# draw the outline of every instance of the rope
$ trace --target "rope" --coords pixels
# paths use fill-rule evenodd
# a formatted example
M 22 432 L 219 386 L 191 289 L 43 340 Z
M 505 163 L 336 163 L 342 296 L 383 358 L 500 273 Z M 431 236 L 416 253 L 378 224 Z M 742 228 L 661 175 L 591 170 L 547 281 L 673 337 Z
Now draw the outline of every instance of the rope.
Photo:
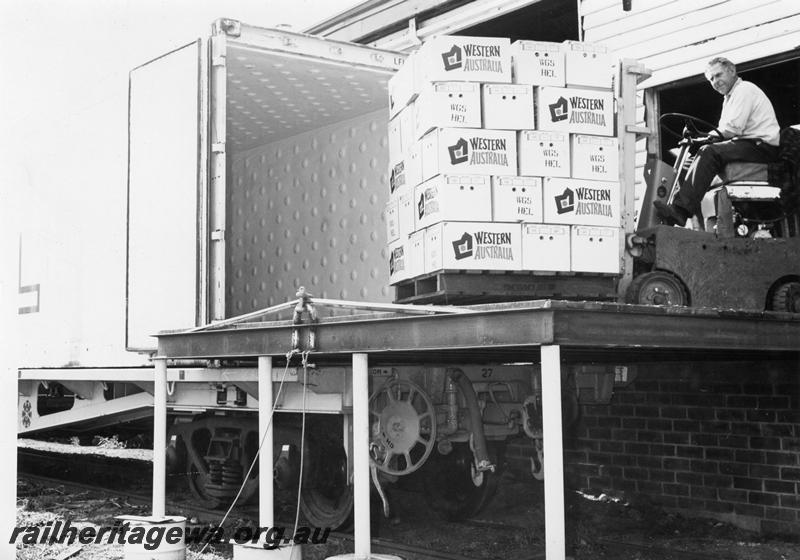
M 286 354 L 286 365 L 276 394 L 272 405 L 266 430 L 261 439 L 257 450 L 246 474 L 244 475 L 242 483 L 238 492 L 219 524 L 218 527 L 222 528 L 236 504 L 246 484 L 258 458 L 265 441 L 267 432 L 271 426 L 274 415 L 284 384 L 288 371 L 291 358 L 294 354 L 299 353 L 295 350 L 292 350 Z M 199 552 L 194 556 L 195 560 L 199 559 L 209 546 L 210 541 L 207 541 Z M 301 451 L 301 470 L 302 468 L 302 449 Z M 304 415 L 305 413 L 305 401 L 304 403 Z M 302 469 L 301 471 L 301 481 L 302 479 Z M 272 382 L 271 379 L 266 382 Z M 261 484 L 266 481 L 260 481 Z M 305 389 L 304 391 L 304 399 L 305 397 Z M 258 381 L 263 383 L 263 380 Z

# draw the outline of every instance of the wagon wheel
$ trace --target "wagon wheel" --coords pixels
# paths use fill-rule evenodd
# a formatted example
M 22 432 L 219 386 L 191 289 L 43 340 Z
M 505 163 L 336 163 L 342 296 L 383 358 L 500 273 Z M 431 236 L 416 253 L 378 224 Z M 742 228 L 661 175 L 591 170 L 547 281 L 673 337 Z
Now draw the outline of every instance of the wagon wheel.
M 417 470 L 428 459 L 436 440 L 436 421 L 433 403 L 422 388 L 410 381 L 395 379 L 386 383 L 371 396 L 369 403 L 370 423 L 372 427 L 371 444 L 371 454 L 379 470 L 391 475 L 400 476 L 409 474 Z
M 192 494 L 201 502 L 204 507 L 211 509 L 216 509 L 222 506 L 221 500 L 209 494 L 206 490 L 206 484 L 209 474 L 207 466 L 200 460 L 194 459 L 190 459 L 187 463 L 186 475 L 189 488 Z
M 353 486 L 348 483 L 347 457 L 341 437 L 337 438 L 333 434 L 342 434 L 342 429 L 340 424 L 337 429 L 327 430 L 327 434 L 319 433 L 308 437 L 306 458 L 308 462 L 304 468 L 303 481 L 300 504 L 303 515 L 310 524 L 317 527 L 329 527 L 336 530 L 348 527 L 352 523 L 353 503 Z
M 458 520 L 474 516 L 487 506 L 496 491 L 499 475 L 490 471 L 477 472 L 473 456 L 467 443 L 454 444 L 453 451 L 446 456 L 438 455 L 430 461 L 424 472 L 425 476 L 423 481 L 426 498 L 430 507 L 449 520 Z M 494 462 L 494 450 L 489 448 L 490 456 Z
M 770 310 L 794 313 L 800 313 L 800 282 L 793 281 L 784 283 L 778 286 L 773 295 Z
M 629 287 L 626 294 L 627 303 L 663 306 L 686 306 L 689 302 L 688 294 L 682 282 L 675 275 L 664 271 L 652 271 L 640 275 L 634 278 Z

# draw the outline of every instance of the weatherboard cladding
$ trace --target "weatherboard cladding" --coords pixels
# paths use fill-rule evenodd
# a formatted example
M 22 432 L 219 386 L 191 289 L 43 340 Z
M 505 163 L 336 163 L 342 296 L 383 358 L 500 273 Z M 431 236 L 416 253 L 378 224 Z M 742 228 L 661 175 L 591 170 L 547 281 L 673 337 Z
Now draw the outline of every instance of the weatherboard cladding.
M 789 0 L 634 0 L 631 12 L 622 11 L 622 2 L 615 0 L 581 0 L 580 9 L 585 41 L 605 44 L 615 58 L 635 58 L 652 72 L 652 77 L 640 84 L 637 96 L 637 124 L 644 125 L 644 89 L 699 75 L 703 72 L 706 62 L 715 56 L 726 56 L 737 64 L 792 50 L 800 43 L 800 3 Z M 636 160 L 636 199 L 641 200 L 645 188 L 643 174 L 646 157 L 646 140 L 637 141 Z

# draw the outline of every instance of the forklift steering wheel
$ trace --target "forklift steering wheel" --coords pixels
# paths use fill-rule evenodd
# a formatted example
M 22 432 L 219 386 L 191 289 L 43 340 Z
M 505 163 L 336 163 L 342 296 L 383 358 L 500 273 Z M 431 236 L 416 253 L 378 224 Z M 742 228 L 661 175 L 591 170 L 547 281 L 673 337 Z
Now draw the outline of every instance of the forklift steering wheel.
M 678 139 L 683 139 L 684 135 L 683 132 L 677 132 L 676 129 L 671 127 L 673 121 L 681 120 L 684 128 L 689 130 L 693 137 L 707 136 L 707 132 L 703 132 L 697 127 L 701 126 L 718 134 L 720 138 L 724 138 L 722 132 L 714 125 L 702 119 L 687 114 L 679 113 L 664 113 L 659 119 L 659 123 L 662 128 L 672 136 Z

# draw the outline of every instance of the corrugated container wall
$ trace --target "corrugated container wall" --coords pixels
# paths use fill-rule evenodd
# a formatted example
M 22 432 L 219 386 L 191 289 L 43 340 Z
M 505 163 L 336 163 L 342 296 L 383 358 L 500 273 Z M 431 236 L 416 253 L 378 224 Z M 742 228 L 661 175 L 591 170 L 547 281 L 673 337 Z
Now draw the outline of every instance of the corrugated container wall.
M 301 285 L 316 297 L 365 301 L 391 301 L 383 210 L 389 192 L 387 131 L 389 118 L 387 80 L 402 62 L 402 55 L 349 44 L 321 40 L 317 38 L 249 27 L 241 24 L 241 33 L 226 37 L 224 85 L 226 106 L 216 106 L 216 112 L 226 114 L 225 248 L 224 295 L 217 293 L 217 307 L 223 298 L 226 318 L 292 300 Z

